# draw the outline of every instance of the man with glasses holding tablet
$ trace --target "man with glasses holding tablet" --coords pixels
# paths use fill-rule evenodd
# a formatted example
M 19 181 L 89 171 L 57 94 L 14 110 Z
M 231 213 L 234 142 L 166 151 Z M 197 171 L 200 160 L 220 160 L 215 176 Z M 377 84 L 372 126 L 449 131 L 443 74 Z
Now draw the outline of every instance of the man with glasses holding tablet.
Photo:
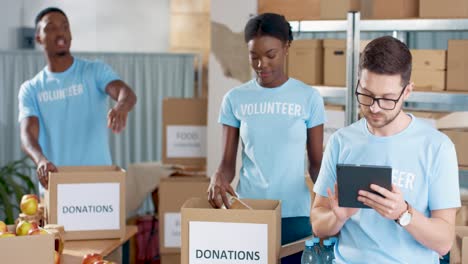
M 338 131 L 331 136 L 326 148 L 321 168 L 314 190 L 317 194 L 311 212 L 311 220 L 315 234 L 321 238 L 339 234 L 339 240 L 335 247 L 336 263 L 439 263 L 439 256 L 445 255 L 453 244 L 456 211 L 460 204 L 460 198 L 458 180 L 458 165 L 454 146 L 448 137 L 410 114 L 404 113 L 402 109 L 404 101 L 409 97 L 414 85 L 410 80 L 411 74 L 411 55 L 405 44 L 389 35 L 371 41 L 362 53 L 359 68 L 359 79 L 355 94 L 358 101 L 363 118 L 355 123 Z M 336 184 L 336 164 L 352 164 L 386 166 L 392 167 L 392 187 L 391 191 L 373 184 L 369 187 L 378 194 L 360 190 L 357 199 L 372 209 L 364 209 L 339 207 L 338 200 L 339 191 Z

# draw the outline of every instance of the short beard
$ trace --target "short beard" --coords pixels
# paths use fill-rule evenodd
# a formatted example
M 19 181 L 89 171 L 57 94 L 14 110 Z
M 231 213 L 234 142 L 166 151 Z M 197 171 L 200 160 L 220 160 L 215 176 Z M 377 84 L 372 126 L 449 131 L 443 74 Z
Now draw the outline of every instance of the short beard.
M 366 119 L 368 124 L 370 124 L 372 128 L 375 128 L 380 129 L 388 125 L 393 122 L 400 113 L 402 110 L 402 106 L 401 106 L 395 115 L 392 116 L 388 119 L 386 121 L 385 119 L 383 124 L 377 126 L 368 120 L 371 120 L 366 117 L 368 116 L 364 114 L 364 116 Z M 370 110 L 367 110 L 366 113 L 370 113 Z

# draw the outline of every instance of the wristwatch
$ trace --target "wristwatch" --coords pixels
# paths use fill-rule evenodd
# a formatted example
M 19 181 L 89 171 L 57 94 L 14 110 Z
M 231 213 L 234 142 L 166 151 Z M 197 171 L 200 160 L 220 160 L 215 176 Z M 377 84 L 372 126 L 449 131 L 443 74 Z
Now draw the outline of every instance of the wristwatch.
M 402 213 L 399 218 L 395 219 L 395 220 L 400 226 L 404 227 L 410 224 L 410 223 L 412 219 L 413 212 L 412 208 L 408 202 L 406 200 L 405 202 L 407 205 L 407 210 Z

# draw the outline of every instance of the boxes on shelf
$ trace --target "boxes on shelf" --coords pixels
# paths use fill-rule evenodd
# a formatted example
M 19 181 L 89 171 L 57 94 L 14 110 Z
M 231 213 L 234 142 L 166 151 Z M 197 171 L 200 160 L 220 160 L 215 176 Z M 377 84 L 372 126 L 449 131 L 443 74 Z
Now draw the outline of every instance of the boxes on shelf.
M 59 167 L 57 173 L 50 173 L 49 180 L 48 190 L 45 194 L 47 217 L 48 224 L 56 224 L 64 226 L 65 230 L 64 240 L 110 239 L 111 238 L 123 238 L 125 234 L 125 178 L 126 172 L 122 169 L 116 166 L 81 166 L 79 167 Z
M 464 18 L 468 17 L 468 0 L 447 0 L 443 1 L 437 0 L 420 0 L 420 17 L 423 18 Z
M 419 14 L 419 0 L 394 0 L 390 1 L 386 0 L 372 0 L 372 12 L 371 19 L 389 19 L 410 18 L 417 18 Z
M 342 39 L 325 39 L 323 43 L 324 49 L 324 85 L 331 86 L 346 86 L 346 40 Z M 365 46 L 371 41 L 368 40 L 362 40 L 360 44 L 360 51 L 364 50 Z
M 162 254 L 173 254 L 180 253 L 181 241 L 181 228 L 180 224 L 181 220 L 181 208 L 185 201 L 194 197 L 199 197 L 207 199 L 207 191 L 209 184 L 209 178 L 205 177 L 192 177 L 183 176 L 179 177 L 162 178 L 159 187 L 159 203 L 158 207 L 159 211 L 159 226 L 160 234 L 159 238 L 160 252 Z
M 365 19 L 370 17 L 371 9 L 371 0 L 322 0 L 320 3 L 320 18 L 330 20 L 342 19 L 346 19 L 348 11 L 360 11 L 361 15 L 361 19 Z
M 291 21 L 298 20 L 311 20 L 320 18 L 320 0 L 290 0 L 286 1 L 282 0 L 258 0 L 258 14 L 265 13 L 276 13 L 281 14 L 285 16 L 287 20 Z
M 422 70 L 446 70 L 447 66 L 447 50 L 425 49 L 412 49 L 410 51 L 412 55 L 412 65 L 413 69 Z
M 213 209 L 205 197 L 187 201 L 182 208 L 182 248 L 181 254 L 183 264 L 212 263 L 218 263 L 215 255 L 223 255 L 227 257 L 222 263 L 238 263 L 240 258 L 248 261 L 262 263 L 276 263 L 280 256 L 281 242 L 281 201 L 269 200 L 242 200 L 254 209 L 244 209 Z
M 445 90 L 446 86 L 446 50 L 420 50 L 412 49 L 411 52 L 413 58 L 412 65 L 412 80 L 415 84 L 415 90 L 422 90 L 441 91 Z
M 207 122 L 207 99 L 201 99 L 165 98 L 163 101 L 163 145 L 162 162 L 165 164 L 174 164 L 198 167 L 206 167 L 206 162 L 207 148 L 206 144 Z
M 468 52 L 466 52 L 468 49 L 468 40 L 449 40 L 448 43 L 447 73 L 447 90 L 452 91 L 468 91 Z
M 422 119 L 445 134 L 451 139 L 455 146 L 457 154 L 458 162 L 459 166 L 468 166 L 468 112 L 439 113 L 429 112 L 417 112 L 413 111 L 412 113 L 418 118 Z
M 55 249 L 54 240 L 54 236 L 48 234 L 46 235 L 18 236 L 14 237 L 6 237 L 0 238 L 1 263 L 54 263 L 54 253 Z M 8 226 L 9 232 L 14 232 L 15 226 Z
M 445 134 L 451 139 L 454 144 L 456 149 L 458 162 L 459 166 L 468 166 L 468 130 L 466 129 L 441 129 L 441 131 Z
M 316 39 L 309 40 L 297 40 L 293 41 L 289 50 L 288 61 L 287 65 L 288 75 L 299 80 L 311 85 L 323 83 L 323 41 Z

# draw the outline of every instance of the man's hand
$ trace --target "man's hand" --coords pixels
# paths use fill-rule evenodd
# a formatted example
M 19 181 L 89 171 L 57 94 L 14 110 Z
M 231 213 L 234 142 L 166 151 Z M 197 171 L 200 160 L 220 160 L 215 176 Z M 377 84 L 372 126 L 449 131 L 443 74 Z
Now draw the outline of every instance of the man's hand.
M 112 129 L 113 134 L 114 133 L 120 133 L 126 126 L 128 112 L 124 110 L 119 110 L 115 107 L 110 109 L 107 116 L 108 120 L 108 128 Z
M 208 189 L 208 199 L 211 205 L 215 208 L 221 208 L 223 204 L 228 208 L 231 207 L 227 197 L 226 192 L 233 196 L 237 196 L 230 183 L 225 180 L 224 176 L 220 172 L 216 172 L 213 176 L 210 185 Z
M 37 176 L 39 181 L 43 187 L 47 190 L 48 188 L 48 178 L 49 172 L 58 172 L 58 171 L 55 165 L 51 162 L 46 159 L 42 159 L 38 162 L 37 167 Z
M 377 211 L 381 215 L 386 218 L 392 220 L 398 219 L 407 209 L 407 205 L 404 199 L 403 194 L 400 190 L 396 185 L 392 184 L 392 192 L 380 186 L 373 184 L 369 187 L 376 192 L 382 195 L 382 196 L 369 192 L 360 189 L 359 193 L 358 200 Z
M 335 215 L 338 221 L 342 222 L 342 223 L 346 222 L 349 218 L 358 212 L 359 208 L 355 208 L 339 207 L 338 202 L 338 187 L 336 183 L 335 182 L 334 189 L 334 195 L 331 191 L 330 188 L 327 188 L 328 199 L 329 203 L 331 209 Z

